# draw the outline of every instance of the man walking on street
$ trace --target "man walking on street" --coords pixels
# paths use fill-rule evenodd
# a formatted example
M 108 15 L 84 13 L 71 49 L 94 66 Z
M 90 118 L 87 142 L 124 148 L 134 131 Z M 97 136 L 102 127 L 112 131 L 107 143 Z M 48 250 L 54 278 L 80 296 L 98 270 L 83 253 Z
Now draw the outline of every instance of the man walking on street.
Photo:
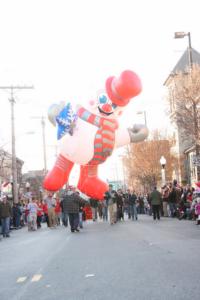
M 162 197 L 160 192 L 158 190 L 157 192 L 157 187 L 154 187 L 154 191 L 151 193 L 150 197 L 153 213 L 153 219 L 156 220 L 156 217 L 159 221 L 160 219 L 160 213 L 161 197 Z
M 92 212 L 92 217 L 94 222 L 97 221 L 97 214 L 98 204 L 98 200 L 93 198 L 89 198 L 91 199 L 89 200 Z
M 78 193 L 76 191 L 75 187 L 68 187 L 68 189 L 67 191 L 63 197 L 63 211 L 69 214 L 69 221 L 72 233 L 76 231 L 77 232 L 79 232 L 78 225 L 79 227 L 79 210 L 80 206 L 88 202 L 84 200 L 84 199 L 80 197 Z
M 117 195 L 116 191 L 113 190 L 113 188 L 112 184 L 109 184 L 109 189 L 105 194 L 105 199 L 107 200 L 109 213 L 110 219 L 110 223 L 112 226 L 115 222 L 116 224 L 116 216 L 117 208 L 116 210 L 117 204 Z

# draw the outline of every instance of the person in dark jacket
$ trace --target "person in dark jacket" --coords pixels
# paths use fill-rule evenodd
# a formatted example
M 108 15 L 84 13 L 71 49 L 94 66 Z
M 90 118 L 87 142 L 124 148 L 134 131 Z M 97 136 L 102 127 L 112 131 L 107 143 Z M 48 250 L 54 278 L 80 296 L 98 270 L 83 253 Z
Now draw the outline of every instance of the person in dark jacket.
M 20 220 L 21 216 L 22 212 L 21 214 L 20 204 L 18 203 L 14 203 L 13 206 L 13 225 L 15 229 L 19 229 L 20 227 Z
M 154 191 L 152 192 L 150 196 L 151 202 L 153 213 L 153 218 L 155 221 L 157 217 L 158 220 L 160 220 L 160 212 L 161 198 L 162 196 L 160 192 L 158 190 L 157 192 L 157 187 L 154 187 Z
M 66 228 L 68 225 L 68 212 L 66 211 L 64 211 L 63 200 L 64 202 L 63 195 L 61 198 L 60 204 L 62 215 L 62 223 Z M 64 200 L 67 201 L 67 199 Z
M 131 194 L 130 190 L 127 190 L 127 193 L 124 194 L 124 209 L 128 216 L 128 219 L 131 219 L 130 203 L 130 201 Z
M 134 190 L 132 194 L 131 192 L 129 199 L 130 205 L 130 211 L 132 220 L 134 220 L 135 217 L 136 221 L 138 219 L 137 212 L 136 201 L 137 203 L 137 196 Z
M 92 211 L 92 214 L 93 222 L 97 221 L 97 217 L 98 205 L 98 200 L 93 198 L 90 198 L 89 201 Z
M 124 220 L 124 198 L 123 193 L 121 189 L 120 188 L 117 192 L 117 220 L 122 221 L 120 220 Z
M 3 200 L 0 204 L 0 215 L 2 227 L 2 231 L 3 237 L 10 237 L 9 233 L 10 227 L 10 220 L 12 213 L 12 211 L 10 203 L 8 201 L 7 196 L 3 196 Z
M 169 204 L 170 213 L 170 217 L 173 217 L 171 218 L 175 217 L 176 213 L 177 203 L 177 193 L 176 188 L 177 187 L 173 186 L 170 188 L 168 200 Z
M 74 187 L 68 187 L 68 189 L 66 193 L 64 194 L 63 199 L 63 211 L 68 213 L 70 226 L 71 228 L 71 232 L 79 232 L 78 225 L 79 227 L 79 211 L 80 205 L 84 204 L 82 203 L 88 203 L 84 199 L 79 196 Z

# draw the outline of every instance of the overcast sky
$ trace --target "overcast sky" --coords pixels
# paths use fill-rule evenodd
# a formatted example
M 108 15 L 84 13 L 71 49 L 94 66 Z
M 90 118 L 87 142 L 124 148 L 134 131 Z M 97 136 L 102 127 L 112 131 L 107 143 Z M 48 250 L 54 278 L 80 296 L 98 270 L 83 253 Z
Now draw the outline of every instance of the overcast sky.
M 40 120 L 30 117 L 46 115 L 49 106 L 62 100 L 77 103 L 83 103 L 95 97 L 98 90 L 104 87 L 104 82 L 109 75 L 118 75 L 125 69 L 131 69 L 140 75 L 143 85 L 143 91 L 140 96 L 133 100 L 122 120 L 128 126 L 136 121 L 143 121 L 142 115 L 136 116 L 137 110 L 145 110 L 147 114 L 147 121 L 150 129 L 155 128 L 165 127 L 167 123 L 164 118 L 163 83 L 188 45 L 187 37 L 178 40 L 173 38 L 175 31 L 191 31 L 192 47 L 200 52 L 200 43 L 199 32 L 200 24 L 198 1 L 194 0 L 187 1 L 183 0 L 137 0 L 70 0 L 20 0 L 6 1 L 0 0 L 0 26 L 1 30 L 0 65 L 0 86 L 7 85 L 33 85 L 35 90 L 20 91 L 16 93 L 15 115 L 17 156 L 25 161 L 25 170 L 43 168 L 42 139 Z M 11 138 L 9 93 L 0 90 L 0 146 L 5 143 L 9 143 Z M 55 158 L 55 149 L 52 145 L 56 143 L 56 131 L 47 121 L 46 132 L 48 167 L 52 165 Z M 28 131 L 36 131 L 35 135 L 24 135 Z

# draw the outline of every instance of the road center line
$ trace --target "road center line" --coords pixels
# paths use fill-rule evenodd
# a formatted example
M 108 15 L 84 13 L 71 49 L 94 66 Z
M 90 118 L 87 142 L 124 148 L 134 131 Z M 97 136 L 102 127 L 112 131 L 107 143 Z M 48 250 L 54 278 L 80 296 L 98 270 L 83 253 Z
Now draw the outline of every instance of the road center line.
M 17 283 L 21 283 L 25 281 L 27 279 L 26 275 L 25 277 L 20 277 L 17 279 Z
M 39 281 L 42 277 L 42 275 L 40 274 L 36 274 L 32 277 L 31 282 L 35 282 Z
M 87 274 L 86 273 L 85 278 L 91 277 L 94 277 L 96 275 L 92 274 Z

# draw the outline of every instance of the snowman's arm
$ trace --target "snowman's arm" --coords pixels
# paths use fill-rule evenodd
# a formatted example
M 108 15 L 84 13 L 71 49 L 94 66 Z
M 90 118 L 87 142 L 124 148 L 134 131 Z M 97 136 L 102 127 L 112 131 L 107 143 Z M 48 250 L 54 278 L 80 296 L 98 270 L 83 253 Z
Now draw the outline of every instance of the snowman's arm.
M 141 124 L 136 124 L 132 127 L 134 128 L 130 128 L 124 129 L 125 128 L 120 128 L 116 130 L 115 143 L 116 148 L 121 147 L 130 143 L 135 143 L 140 142 L 146 139 L 148 135 L 148 130 L 146 126 Z
M 77 113 L 78 117 L 85 121 L 94 125 L 98 127 L 100 127 L 101 123 L 101 118 L 98 116 L 92 113 L 83 107 L 81 107 L 77 106 Z

